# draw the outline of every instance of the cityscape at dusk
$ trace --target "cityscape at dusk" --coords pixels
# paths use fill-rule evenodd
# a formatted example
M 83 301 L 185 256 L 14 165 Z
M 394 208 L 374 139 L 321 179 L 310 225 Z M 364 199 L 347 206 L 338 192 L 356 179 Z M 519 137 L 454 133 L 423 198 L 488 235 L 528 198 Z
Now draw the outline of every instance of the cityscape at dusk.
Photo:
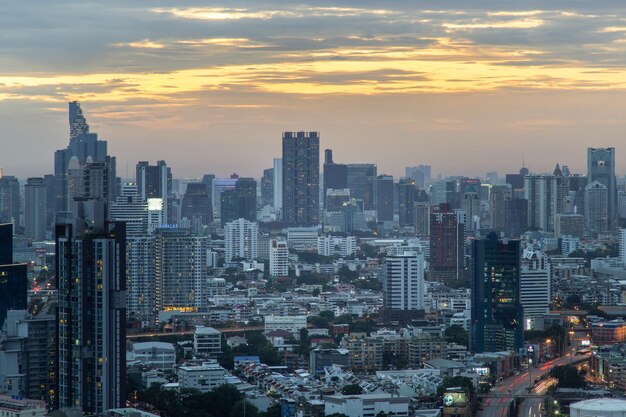
M 626 412 L 626 4 L 607 1 L 351 1 L 96 1 L 22 2 L 7 0 L 0 17 L 0 417 L 622 417 Z

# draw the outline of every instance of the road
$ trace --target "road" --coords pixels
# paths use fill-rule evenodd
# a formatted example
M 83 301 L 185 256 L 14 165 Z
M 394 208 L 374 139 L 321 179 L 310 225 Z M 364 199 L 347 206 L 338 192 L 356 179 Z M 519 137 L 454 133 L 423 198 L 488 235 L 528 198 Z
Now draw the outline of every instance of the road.
M 477 417 L 508 417 L 510 405 L 516 396 L 524 396 L 528 395 L 530 396 L 521 403 L 520 408 L 519 417 L 542 417 L 543 397 L 549 385 L 543 381 L 540 381 L 536 384 L 533 382 L 550 372 L 553 367 L 560 365 L 565 365 L 571 362 L 576 363 L 588 359 L 589 355 L 577 355 L 572 359 L 569 355 L 542 364 L 538 367 L 532 368 L 530 378 L 527 372 L 511 377 L 503 381 L 492 389 L 490 394 L 483 401 L 483 410 L 479 410 Z M 533 391 L 529 395 L 528 388 L 532 385 Z
M 195 331 L 193 328 L 189 330 L 180 331 L 172 332 L 160 332 L 138 333 L 127 333 L 127 339 L 144 338 L 150 338 L 166 336 L 187 335 L 193 335 Z M 222 333 L 241 333 L 251 331 L 255 331 L 264 330 L 264 326 L 246 326 L 248 327 L 230 328 L 215 328 Z

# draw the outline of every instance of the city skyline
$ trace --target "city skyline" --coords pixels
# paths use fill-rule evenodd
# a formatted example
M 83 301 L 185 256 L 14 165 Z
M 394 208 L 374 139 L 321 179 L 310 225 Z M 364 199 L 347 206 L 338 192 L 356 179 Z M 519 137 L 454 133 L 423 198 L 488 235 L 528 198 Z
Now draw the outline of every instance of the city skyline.
M 22 178 L 52 172 L 51 161 L 45 156 L 67 142 L 65 104 L 73 99 L 82 102 L 93 129 L 110 143 L 111 153 L 118 156 L 119 175 L 132 178 L 132 168 L 137 161 L 166 159 L 178 178 L 201 177 L 206 171 L 225 176 L 233 171 L 258 178 L 280 152 L 280 134 L 285 131 L 319 131 L 321 149 L 333 147 L 337 162 L 376 162 L 381 173 L 402 176 L 401 167 L 427 163 L 447 175 L 483 175 L 480 165 L 488 165 L 501 174 L 520 168 L 523 158 L 532 172 L 550 172 L 555 162 L 568 165 L 573 172 L 585 172 L 585 148 L 617 146 L 617 175 L 624 175 L 618 148 L 626 127 L 622 114 L 626 52 L 621 7 L 604 0 L 590 5 L 562 1 L 525 3 L 483 1 L 470 6 L 455 1 L 444 4 L 428 0 L 412 7 L 399 2 L 345 2 L 339 7 L 325 2 L 309 6 L 291 2 L 227 3 L 162 2 L 157 5 L 148 2 L 91 4 L 65 0 L 62 15 L 31 5 L 13 3 L 1 19 L 0 35 L 12 40 L 3 44 L 4 59 L 0 74 L 0 120 L 3 143 L 9 144 L 0 161 L 6 172 Z M 33 44 L 48 28 L 45 45 Z M 76 36 L 89 26 L 89 36 Z M 482 158 L 466 158 L 469 151 Z M 172 152 L 173 142 L 182 151 Z M 254 152 L 240 152 L 245 145 Z

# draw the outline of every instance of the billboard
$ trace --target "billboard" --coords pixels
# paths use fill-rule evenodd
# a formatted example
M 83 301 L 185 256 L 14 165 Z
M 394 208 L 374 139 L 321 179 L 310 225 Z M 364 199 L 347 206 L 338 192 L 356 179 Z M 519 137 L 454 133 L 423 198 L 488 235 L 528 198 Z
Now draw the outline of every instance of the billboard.
M 467 404 L 467 396 L 465 392 L 446 392 L 443 397 L 443 403 L 444 407 L 465 407 Z

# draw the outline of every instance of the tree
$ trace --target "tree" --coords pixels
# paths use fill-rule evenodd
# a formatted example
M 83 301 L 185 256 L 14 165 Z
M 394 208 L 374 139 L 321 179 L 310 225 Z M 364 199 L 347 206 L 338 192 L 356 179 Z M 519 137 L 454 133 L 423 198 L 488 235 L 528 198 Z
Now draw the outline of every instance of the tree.
M 360 385 L 356 384 L 350 384 L 345 386 L 344 386 L 341 391 L 343 395 L 359 395 L 363 393 L 363 391 Z
M 451 325 L 445 329 L 444 334 L 446 341 L 450 343 L 454 343 L 465 346 L 468 346 L 468 335 L 466 330 L 462 326 L 458 325 Z
M 550 371 L 550 376 L 554 378 L 558 379 L 557 387 L 562 388 L 585 388 L 587 384 L 584 378 L 584 372 L 579 372 L 575 366 L 569 365 L 565 366 L 561 365 L 554 368 Z
M 358 271 L 353 271 L 346 265 L 342 265 L 338 272 L 338 275 L 340 279 L 340 281 L 345 282 L 350 282 L 355 280 L 358 279 L 359 275 Z

